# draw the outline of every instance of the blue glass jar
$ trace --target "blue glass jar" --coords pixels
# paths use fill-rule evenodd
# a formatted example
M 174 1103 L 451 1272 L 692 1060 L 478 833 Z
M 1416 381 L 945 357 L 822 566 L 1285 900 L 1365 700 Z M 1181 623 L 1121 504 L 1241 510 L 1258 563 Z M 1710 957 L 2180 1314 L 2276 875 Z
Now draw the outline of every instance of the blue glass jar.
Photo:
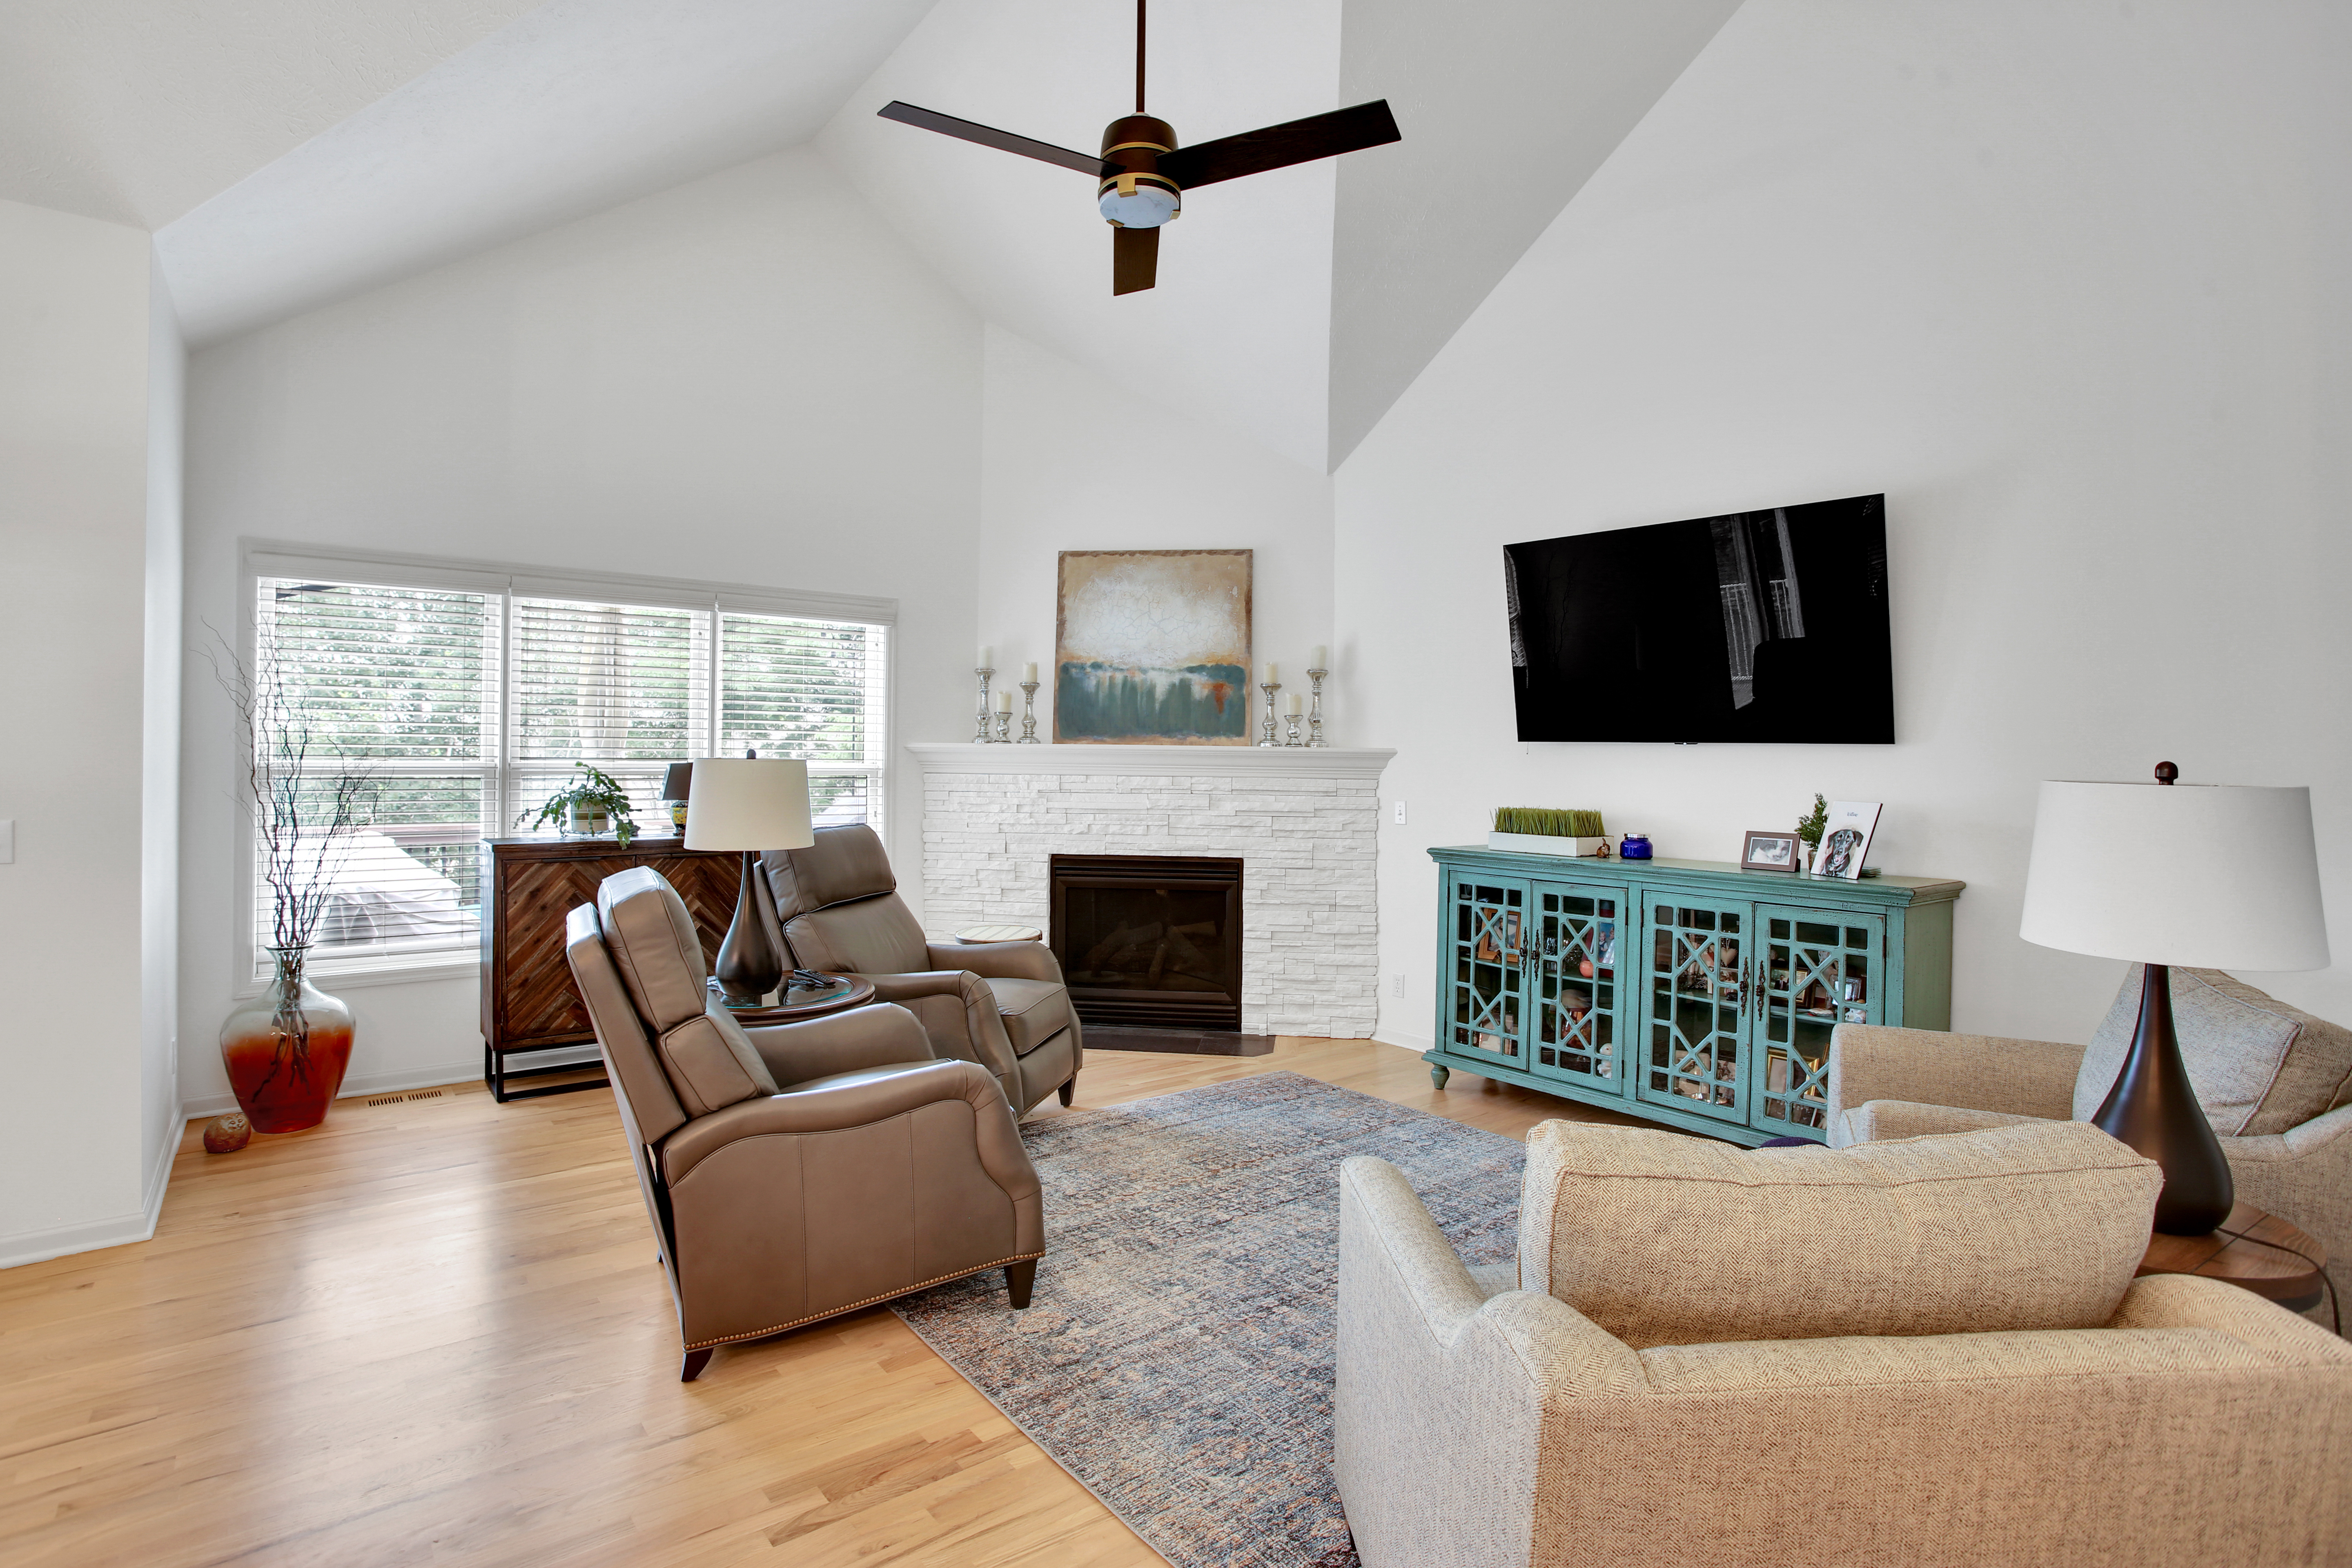
M 1622 837 L 1619 850 L 1620 858 L 1644 861 L 1653 858 L 1653 852 L 1651 842 L 1645 834 L 1628 832 Z

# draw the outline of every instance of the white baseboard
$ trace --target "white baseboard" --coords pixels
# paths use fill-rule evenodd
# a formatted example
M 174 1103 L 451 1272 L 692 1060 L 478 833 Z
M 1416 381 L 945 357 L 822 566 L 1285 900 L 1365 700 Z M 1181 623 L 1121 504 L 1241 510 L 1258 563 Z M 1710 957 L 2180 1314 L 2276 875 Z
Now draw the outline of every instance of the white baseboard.
M 1383 1029 L 1373 1037 L 1380 1043 L 1393 1045 L 1418 1054 L 1424 1053 L 1433 1047 L 1430 1037 L 1412 1035 L 1401 1031 Z
M 359 1098 L 417 1089 L 478 1081 L 483 1072 L 478 1057 L 377 1072 L 348 1075 L 339 1092 L 339 1099 Z M 184 1100 L 182 1112 L 186 1119 L 207 1118 L 237 1109 L 234 1095 L 225 1093 Z M 558 1048 L 564 1054 L 578 1054 L 580 1066 L 594 1066 L 600 1061 L 599 1052 L 593 1045 Z M 541 1065 L 537 1053 L 530 1053 L 522 1065 Z M 550 1050 L 549 1057 L 558 1056 L 558 1050 Z
M 173 1166 L 177 1140 L 168 1142 L 163 1156 L 150 1175 L 142 1213 L 0 1238 L 0 1269 L 79 1253 L 151 1240 L 155 1231 Z

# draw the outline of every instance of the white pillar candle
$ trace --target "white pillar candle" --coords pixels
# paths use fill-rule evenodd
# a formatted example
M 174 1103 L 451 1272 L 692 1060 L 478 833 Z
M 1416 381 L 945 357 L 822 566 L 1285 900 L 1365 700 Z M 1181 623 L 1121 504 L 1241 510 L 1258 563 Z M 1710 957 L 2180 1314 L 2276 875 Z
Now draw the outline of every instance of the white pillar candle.
M 993 647 L 985 644 L 979 647 L 976 668 L 992 669 L 994 666 Z
M 1262 668 L 1261 685 L 1278 685 L 1278 665 L 1273 661 L 1266 661 Z
M 1013 707 L 1013 694 L 1009 689 L 999 687 L 993 694 L 994 707 L 998 713 L 1009 713 Z
M 1303 713 L 1304 700 L 1300 693 L 1294 690 L 1286 695 L 1286 712 L 1290 716 L 1296 717 Z
M 1038 665 L 1033 661 L 1024 664 L 1023 681 L 1030 683 L 1034 683 L 1038 681 Z
M 1310 669 L 1328 669 L 1328 648 L 1322 645 L 1318 645 L 1311 649 Z

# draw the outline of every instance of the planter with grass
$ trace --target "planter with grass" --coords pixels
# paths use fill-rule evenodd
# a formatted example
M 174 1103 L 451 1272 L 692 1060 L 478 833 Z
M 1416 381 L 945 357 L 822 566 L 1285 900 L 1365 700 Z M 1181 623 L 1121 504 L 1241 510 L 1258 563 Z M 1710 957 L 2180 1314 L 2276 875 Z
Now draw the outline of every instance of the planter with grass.
M 1604 857 L 1610 848 L 1601 813 L 1595 811 L 1520 807 L 1497 807 L 1486 842 L 1490 849 L 1580 858 Z

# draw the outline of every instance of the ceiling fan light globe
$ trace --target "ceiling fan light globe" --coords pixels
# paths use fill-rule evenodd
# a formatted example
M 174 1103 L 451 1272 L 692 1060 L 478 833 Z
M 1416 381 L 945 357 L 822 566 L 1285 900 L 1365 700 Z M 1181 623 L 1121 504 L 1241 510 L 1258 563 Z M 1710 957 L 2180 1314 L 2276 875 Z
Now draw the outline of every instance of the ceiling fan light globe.
M 1176 193 L 1160 186 L 1138 183 L 1132 192 L 1124 194 L 1115 184 L 1103 192 L 1099 203 L 1100 215 L 1114 226 L 1137 229 L 1160 226 L 1180 215 L 1181 202 Z

